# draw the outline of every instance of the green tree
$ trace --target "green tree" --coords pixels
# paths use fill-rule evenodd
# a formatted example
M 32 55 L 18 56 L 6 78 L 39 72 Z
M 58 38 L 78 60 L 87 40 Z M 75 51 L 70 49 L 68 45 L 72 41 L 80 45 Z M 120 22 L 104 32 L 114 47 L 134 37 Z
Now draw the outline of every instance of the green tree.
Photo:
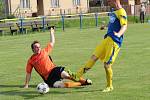
M 0 17 L 4 17 L 5 16 L 4 9 L 4 3 L 5 5 L 4 1 L 6 0 L 0 0 Z

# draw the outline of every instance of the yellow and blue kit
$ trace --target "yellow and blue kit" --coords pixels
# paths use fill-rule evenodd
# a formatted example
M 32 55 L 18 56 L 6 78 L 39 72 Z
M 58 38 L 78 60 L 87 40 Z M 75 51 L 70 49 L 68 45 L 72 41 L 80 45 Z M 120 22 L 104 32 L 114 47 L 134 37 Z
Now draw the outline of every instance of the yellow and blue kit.
M 116 32 L 118 33 L 123 25 L 127 25 L 127 16 L 125 11 L 122 7 L 121 9 L 114 11 L 113 11 L 109 14 L 110 22 L 109 20 L 108 30 L 105 36 L 104 35 L 104 40 L 99 44 L 97 46 L 94 52 L 92 53 L 97 57 L 103 62 L 109 64 L 114 64 L 112 63 L 116 60 L 115 59 L 117 56 L 120 49 L 120 47 L 122 43 L 123 39 L 123 35 L 120 37 L 118 37 L 113 33 Z
M 105 37 L 110 36 L 113 40 L 115 42 L 119 45 L 119 48 L 121 46 L 123 39 L 123 35 L 120 37 L 115 36 L 114 33 L 115 32 L 119 33 L 118 32 L 120 31 L 121 27 L 121 26 L 126 25 L 127 25 L 127 16 L 126 11 L 122 8 L 116 11 L 112 11 L 109 15 L 110 17 L 110 21 L 109 22 L 107 34 L 106 33 Z

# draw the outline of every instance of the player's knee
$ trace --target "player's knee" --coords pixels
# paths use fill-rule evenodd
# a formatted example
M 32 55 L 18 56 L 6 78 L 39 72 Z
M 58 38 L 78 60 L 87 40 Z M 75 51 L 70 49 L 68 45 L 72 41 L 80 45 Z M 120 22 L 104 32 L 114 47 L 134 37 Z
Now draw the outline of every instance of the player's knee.
M 61 77 L 65 79 L 69 79 L 70 77 L 70 76 L 66 71 L 62 71 L 61 76 Z
M 65 86 L 64 82 L 62 81 L 56 81 L 53 85 L 53 87 L 58 88 L 64 88 Z
M 92 55 L 91 58 L 92 60 L 97 61 L 98 59 L 99 58 L 94 55 Z
M 106 63 L 104 63 L 104 68 L 108 68 L 112 66 L 111 65 Z

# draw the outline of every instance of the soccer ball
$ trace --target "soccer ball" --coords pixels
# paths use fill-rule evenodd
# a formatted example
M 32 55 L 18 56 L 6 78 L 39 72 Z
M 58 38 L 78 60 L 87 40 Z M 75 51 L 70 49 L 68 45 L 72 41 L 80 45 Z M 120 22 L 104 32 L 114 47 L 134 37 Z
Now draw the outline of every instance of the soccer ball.
M 37 91 L 42 94 L 44 94 L 48 92 L 49 92 L 49 87 L 46 83 L 42 82 L 43 83 L 39 83 L 37 86 Z

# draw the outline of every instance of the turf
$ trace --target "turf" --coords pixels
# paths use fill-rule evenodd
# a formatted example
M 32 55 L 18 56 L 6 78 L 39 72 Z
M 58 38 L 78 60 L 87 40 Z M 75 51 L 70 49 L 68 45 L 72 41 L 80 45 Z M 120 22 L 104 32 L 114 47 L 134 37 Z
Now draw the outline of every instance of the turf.
M 113 66 L 114 75 L 113 80 L 114 87 L 114 91 L 110 93 L 102 93 L 101 91 L 105 86 L 105 74 L 104 69 L 102 63 L 98 61 L 92 69 L 88 73 L 84 75 L 86 78 L 90 78 L 93 82 L 93 85 L 89 86 L 74 88 L 64 88 L 66 89 L 51 88 L 49 93 L 42 95 L 37 93 L 36 89 L 36 85 L 43 81 L 33 69 L 32 77 L 30 83 L 30 88 L 26 89 L 22 88 L 24 84 L 25 76 L 25 68 L 27 60 L 30 56 L 32 52 L 30 48 L 30 45 L 33 40 L 38 40 L 42 43 L 42 47 L 46 46 L 46 45 L 49 40 L 49 32 L 44 32 L 38 33 L 25 35 L 9 36 L 4 36 L 0 37 L 0 100 L 21 100 L 25 99 L 40 100 L 97 100 L 149 100 L 150 96 L 150 70 L 149 65 L 150 59 L 150 24 L 130 24 L 127 31 L 125 35 L 124 42 L 121 48 L 121 50 L 115 63 Z M 53 61 L 54 59 L 55 64 L 69 67 L 71 70 L 75 71 L 82 65 L 87 61 L 95 47 L 103 38 L 106 31 L 101 31 L 97 28 L 90 28 L 81 30 L 76 28 L 70 28 L 63 31 L 57 30 L 55 34 L 56 39 L 56 43 L 52 53 Z

